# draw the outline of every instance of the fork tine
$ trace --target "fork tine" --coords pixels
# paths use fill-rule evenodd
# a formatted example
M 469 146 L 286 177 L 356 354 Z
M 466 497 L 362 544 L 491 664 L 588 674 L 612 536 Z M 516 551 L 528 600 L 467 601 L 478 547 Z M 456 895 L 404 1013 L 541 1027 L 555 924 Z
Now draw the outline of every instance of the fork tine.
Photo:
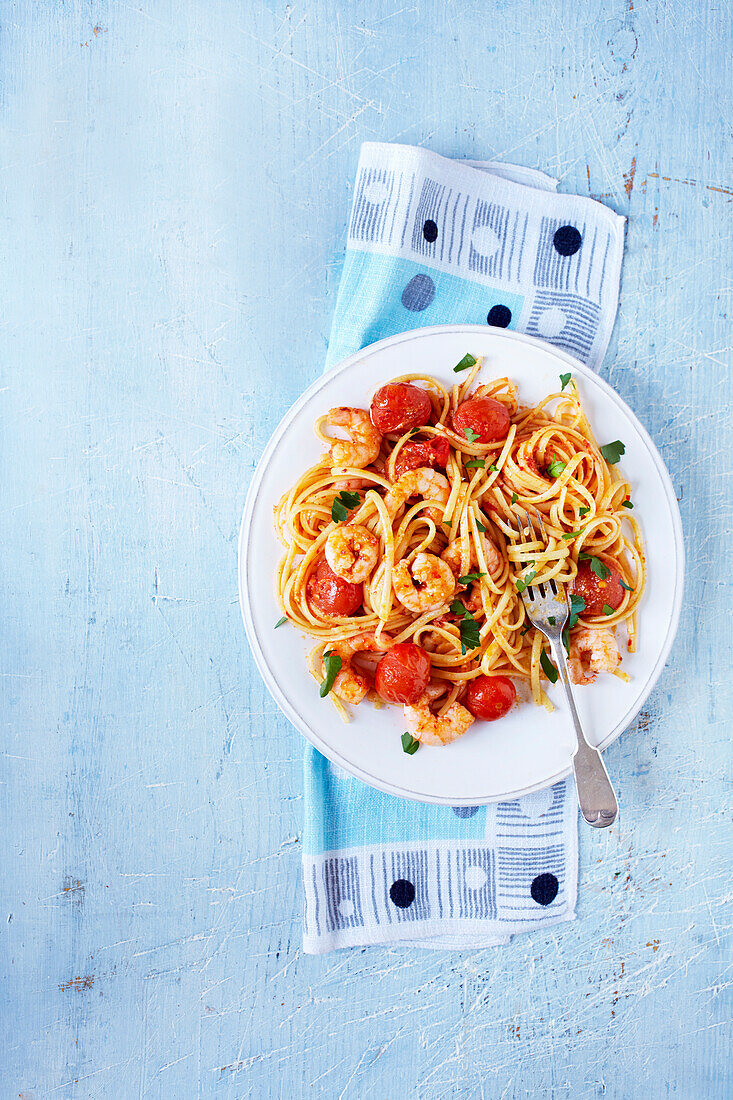
M 546 534 L 542 517 L 538 509 L 536 507 L 534 510 L 537 516 L 540 532 L 544 540 L 546 540 Z

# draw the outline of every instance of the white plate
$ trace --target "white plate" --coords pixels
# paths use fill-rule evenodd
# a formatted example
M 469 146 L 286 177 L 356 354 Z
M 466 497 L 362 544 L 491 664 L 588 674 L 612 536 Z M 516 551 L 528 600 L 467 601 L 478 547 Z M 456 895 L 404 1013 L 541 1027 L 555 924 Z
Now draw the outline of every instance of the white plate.
M 519 796 L 557 781 L 570 772 L 574 738 L 560 684 L 548 689 L 557 709 L 552 714 L 526 703 L 495 724 L 477 722 L 460 740 L 445 748 L 424 747 L 412 757 L 402 751 L 400 739 L 404 726 L 400 707 L 373 708 L 368 702 L 352 709 L 353 721 L 344 725 L 331 703 L 321 698 L 304 660 L 312 641 L 289 625 L 273 630 L 281 612 L 276 600 L 274 570 L 282 551 L 273 529 L 273 506 L 301 472 L 314 463 L 323 451 L 311 428 L 317 416 L 336 405 L 368 407 L 373 390 L 397 375 L 417 370 L 452 385 L 456 378 L 452 369 L 466 352 L 485 357 L 482 379 L 507 376 L 518 382 L 521 403 L 531 404 L 559 388 L 558 374 L 570 369 L 576 376 L 584 405 L 599 441 L 623 440 L 626 449 L 621 468 L 633 486 L 634 515 L 640 521 L 647 552 L 648 582 L 639 617 L 639 652 L 624 656 L 623 667 L 630 677 L 628 685 L 613 676 L 601 676 L 594 685 L 576 690 L 579 708 L 590 742 L 603 748 L 612 742 L 632 720 L 650 694 L 668 655 L 678 623 L 683 584 L 683 543 L 679 513 L 670 478 L 649 435 L 611 387 L 581 363 L 539 341 L 508 331 L 468 325 L 426 328 L 386 339 L 357 353 L 312 384 L 282 420 L 263 453 L 248 492 L 239 540 L 239 591 L 245 627 L 259 669 L 273 697 L 293 725 L 325 756 L 368 784 L 398 796 L 437 804 L 472 805 Z

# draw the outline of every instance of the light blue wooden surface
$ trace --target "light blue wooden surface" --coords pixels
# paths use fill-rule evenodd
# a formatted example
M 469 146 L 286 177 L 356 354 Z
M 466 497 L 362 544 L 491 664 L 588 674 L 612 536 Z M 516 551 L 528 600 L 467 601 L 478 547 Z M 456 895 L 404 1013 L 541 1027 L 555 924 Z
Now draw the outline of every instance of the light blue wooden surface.
M 731 1095 L 730 658 L 730 602 L 731 8 L 716 0 L 506 3 L 471 0 L 118 3 L 69 1 L 1 4 L 2 324 L 0 328 L 2 495 L 2 707 L 2 1097 L 533 1097 L 722 1097 Z M 247 652 L 236 597 L 236 531 L 252 466 L 283 411 L 322 368 L 359 145 L 364 138 L 417 142 L 447 155 L 496 156 L 552 171 L 565 189 L 601 198 L 629 218 L 619 322 L 603 373 L 646 423 L 668 464 L 680 500 L 689 557 L 685 610 L 670 662 L 638 723 L 607 754 L 623 805 L 621 824 L 607 835 L 582 833 L 579 920 L 499 949 L 460 954 L 370 949 L 311 959 L 300 952 L 301 743 L 274 707 Z

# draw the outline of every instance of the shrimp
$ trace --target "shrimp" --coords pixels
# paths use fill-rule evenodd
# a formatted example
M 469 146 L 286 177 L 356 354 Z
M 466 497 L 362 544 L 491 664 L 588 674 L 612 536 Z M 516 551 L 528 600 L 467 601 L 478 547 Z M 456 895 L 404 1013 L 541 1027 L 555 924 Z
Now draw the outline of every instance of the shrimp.
M 342 428 L 350 437 L 349 441 L 334 439 L 330 448 L 330 456 L 333 467 L 340 468 L 350 467 L 363 469 L 370 465 L 379 455 L 382 439 L 381 433 L 374 427 L 366 410 L 348 407 L 337 407 L 330 410 L 324 420 L 328 426 Z
M 499 575 L 503 567 L 502 558 L 495 544 L 484 534 L 480 535 L 481 544 L 489 573 L 493 576 Z M 448 545 L 441 555 L 441 559 L 447 563 L 456 578 L 460 577 L 462 553 L 460 540 L 456 539 Z M 479 565 L 475 548 L 472 543 L 469 565 L 472 569 Z
M 620 655 L 614 635 L 607 629 L 583 627 L 571 637 L 571 655 L 568 661 L 571 680 L 577 684 L 588 684 L 593 682 L 601 671 L 613 672 L 620 662 Z
M 440 503 L 444 508 L 448 500 L 450 493 L 449 482 L 445 476 L 427 467 L 421 467 L 405 473 L 394 483 L 384 498 L 386 508 L 390 515 L 394 516 L 410 497 L 417 496 Z M 436 521 L 440 521 L 443 517 L 437 509 L 431 509 L 430 513 Z
M 392 646 L 392 637 L 383 633 L 378 641 L 374 633 L 364 632 L 347 639 L 330 644 L 328 651 L 340 657 L 343 664 L 335 679 L 332 690 L 341 700 L 354 705 L 359 704 L 365 697 L 373 685 L 374 677 L 368 670 L 357 670 L 353 664 L 353 657 L 359 652 L 385 652 Z
M 441 715 L 433 714 L 429 705 L 445 692 L 445 686 L 438 684 L 429 686 L 417 703 L 404 706 L 404 720 L 409 731 L 423 744 L 438 746 L 449 744 L 464 734 L 473 723 L 474 717 L 469 711 L 456 701 Z
M 368 528 L 353 524 L 346 524 L 335 527 L 328 536 L 325 545 L 325 557 L 330 567 L 338 576 L 352 583 L 361 583 L 367 580 L 377 563 L 379 554 L 379 540 Z
M 410 565 L 403 559 L 392 570 L 392 580 L 395 594 L 404 607 L 414 613 L 420 613 L 432 609 L 437 609 L 450 600 L 455 590 L 455 583 L 453 574 L 448 565 L 433 554 L 422 552 L 417 554 Z

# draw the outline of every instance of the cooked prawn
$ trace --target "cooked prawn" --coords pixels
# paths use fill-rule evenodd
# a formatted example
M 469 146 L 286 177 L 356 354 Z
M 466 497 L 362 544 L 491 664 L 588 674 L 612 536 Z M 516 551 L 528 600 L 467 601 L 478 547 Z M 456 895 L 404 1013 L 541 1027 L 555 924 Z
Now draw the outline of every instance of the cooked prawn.
M 359 704 L 365 697 L 373 685 L 374 677 L 368 670 L 357 670 L 353 664 L 353 657 L 359 652 L 385 652 L 392 646 L 392 638 L 384 632 L 378 640 L 374 633 L 364 632 L 347 639 L 330 644 L 327 651 L 341 657 L 342 665 L 335 679 L 332 690 L 341 700 L 354 705 Z
M 495 544 L 486 534 L 480 534 L 481 544 L 489 573 L 494 576 L 501 572 L 503 565 L 501 556 Z M 458 578 L 461 574 L 461 563 L 462 557 L 461 540 L 457 539 L 448 545 L 441 555 L 441 559 L 448 564 L 455 577 Z M 471 570 L 479 565 L 475 548 L 472 543 L 469 564 Z
M 409 566 L 404 558 L 393 569 L 392 578 L 395 594 L 402 605 L 414 613 L 421 613 L 427 610 L 438 608 L 450 600 L 455 590 L 454 576 L 449 566 L 435 555 L 423 552 L 417 554 Z
M 427 467 L 422 467 L 405 473 L 395 482 L 387 493 L 384 499 L 386 508 L 393 517 L 409 498 L 419 496 L 432 502 L 436 502 L 445 507 L 450 495 L 449 482 L 445 476 Z M 437 509 L 431 509 L 430 513 L 437 520 L 443 518 Z
M 571 637 L 571 655 L 568 661 L 571 680 L 578 685 L 593 683 L 600 671 L 613 672 L 620 663 L 621 658 L 614 635 L 608 629 L 583 627 Z
M 353 524 L 338 525 L 328 536 L 325 545 L 325 557 L 331 569 L 339 576 L 352 583 L 361 583 L 367 580 L 377 564 L 379 553 L 379 540 L 368 528 Z
M 375 461 L 379 454 L 382 440 L 381 433 L 374 427 L 366 410 L 349 407 L 337 407 L 330 410 L 324 420 L 327 425 L 343 429 L 351 437 L 348 441 L 334 439 L 330 448 L 330 455 L 333 466 L 337 468 L 349 467 L 363 469 Z
M 437 746 L 449 744 L 464 734 L 473 723 L 474 718 L 469 711 L 456 701 L 441 715 L 434 714 L 429 707 L 446 689 L 441 685 L 430 685 L 417 703 L 404 706 L 404 719 L 408 729 L 420 743 Z

